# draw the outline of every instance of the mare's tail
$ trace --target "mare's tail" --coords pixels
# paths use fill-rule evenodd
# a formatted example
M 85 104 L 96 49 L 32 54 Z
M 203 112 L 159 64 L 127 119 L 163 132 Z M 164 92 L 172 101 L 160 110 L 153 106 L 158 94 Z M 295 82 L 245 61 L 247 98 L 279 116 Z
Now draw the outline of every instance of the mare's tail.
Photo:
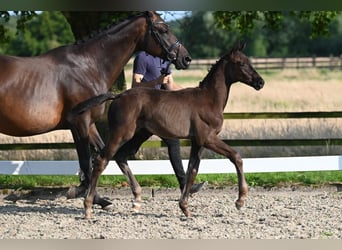
M 94 107 L 103 103 L 108 100 L 113 99 L 114 99 L 119 95 L 116 95 L 112 93 L 105 93 L 107 94 L 102 94 L 91 98 L 84 101 L 78 104 L 72 109 L 71 113 L 73 116 L 78 115 Z

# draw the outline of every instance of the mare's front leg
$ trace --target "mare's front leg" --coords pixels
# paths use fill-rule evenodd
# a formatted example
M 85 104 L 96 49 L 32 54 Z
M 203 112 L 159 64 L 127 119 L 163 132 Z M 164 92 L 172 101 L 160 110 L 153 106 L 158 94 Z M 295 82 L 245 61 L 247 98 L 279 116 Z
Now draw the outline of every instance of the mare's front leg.
M 209 136 L 204 146 L 209 149 L 210 149 L 217 153 L 227 157 L 235 166 L 238 178 L 239 192 L 238 200 L 235 203 L 237 209 L 239 209 L 244 205 L 245 201 L 248 191 L 248 187 L 247 183 L 245 179 L 243 168 L 243 163 L 240 154 L 217 137 L 217 135 Z
M 80 169 L 82 171 L 80 180 L 81 182 L 79 186 L 70 188 L 67 194 L 67 198 L 70 199 L 75 198 L 80 196 L 84 196 L 86 191 L 89 186 L 90 182 L 91 170 L 91 166 L 90 147 L 88 134 L 90 129 L 85 126 L 81 129 L 78 125 L 71 128 L 71 129 L 78 157 Z
M 186 174 L 186 182 L 181 194 L 181 196 L 179 202 L 179 206 L 184 214 L 185 216 L 190 217 L 191 213 L 188 207 L 188 201 L 191 188 L 193 186 L 196 176 L 198 172 L 200 161 L 200 157 L 203 149 L 204 148 L 199 145 L 193 141 L 192 144 L 191 148 L 190 157 Z

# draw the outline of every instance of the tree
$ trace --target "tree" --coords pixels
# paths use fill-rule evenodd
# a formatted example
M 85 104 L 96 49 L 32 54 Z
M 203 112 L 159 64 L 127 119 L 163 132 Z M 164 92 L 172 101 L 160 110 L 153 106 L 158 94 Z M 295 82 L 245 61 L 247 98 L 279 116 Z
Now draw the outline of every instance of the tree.
M 341 12 L 337 11 L 292 11 L 288 12 L 282 11 L 215 11 L 214 14 L 216 24 L 221 28 L 229 30 L 236 29 L 241 33 L 247 33 L 254 29 L 256 22 L 262 21 L 266 28 L 273 30 L 279 29 L 285 15 L 289 14 L 301 20 L 308 20 L 311 25 L 311 36 L 314 37 L 327 35 L 329 32 L 329 26 L 331 23 L 337 16 Z
M 41 54 L 49 50 L 62 45 L 68 44 L 73 42 L 74 38 L 69 25 L 62 14 L 57 11 L 53 11 L 49 12 L 43 12 L 31 20 L 24 30 L 20 29 L 18 30 L 14 27 L 10 27 L 7 34 L 9 41 L 2 46 L 3 53 L 19 56 L 33 56 Z M 12 20 L 16 20 L 15 16 Z

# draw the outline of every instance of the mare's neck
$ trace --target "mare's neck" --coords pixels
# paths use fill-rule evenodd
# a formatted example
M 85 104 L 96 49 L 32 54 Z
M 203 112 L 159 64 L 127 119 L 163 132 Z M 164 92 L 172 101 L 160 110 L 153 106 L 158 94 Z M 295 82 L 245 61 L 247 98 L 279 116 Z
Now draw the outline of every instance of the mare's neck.
M 109 90 L 137 48 L 139 42 L 144 40 L 146 25 L 145 17 L 138 17 L 134 20 L 127 20 L 111 28 L 104 34 L 87 42 L 84 46 L 84 51 L 86 51 L 86 57 L 91 58 L 95 71 L 99 71 L 99 79 L 106 84 L 106 88 Z

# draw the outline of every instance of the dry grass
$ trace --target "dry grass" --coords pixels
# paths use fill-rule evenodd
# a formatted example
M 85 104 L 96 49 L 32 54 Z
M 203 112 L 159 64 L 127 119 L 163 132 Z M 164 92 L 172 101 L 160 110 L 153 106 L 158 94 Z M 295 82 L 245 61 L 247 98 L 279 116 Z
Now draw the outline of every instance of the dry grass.
M 334 71 L 310 69 L 311 70 L 290 70 L 267 72 L 259 72 L 265 80 L 265 87 L 258 92 L 244 84 L 238 83 L 232 86 L 229 100 L 224 112 L 288 112 L 311 111 L 342 111 L 342 71 Z M 267 120 L 226 120 L 220 134 L 222 138 L 234 139 L 273 138 L 342 138 L 342 133 L 340 129 L 342 125 L 342 118 L 340 119 L 303 119 L 297 120 L 293 119 L 281 120 L 277 119 Z M 237 148 L 244 157 L 254 157 L 262 155 L 273 156 L 307 155 L 316 154 L 337 154 L 341 153 L 341 147 L 325 147 L 287 148 L 283 147 L 271 148 Z M 0 159 L 18 160 L 23 159 L 77 159 L 75 150 L 66 150 L 50 153 L 54 150 L 34 151 L 0 151 Z M 70 131 L 56 131 L 47 134 L 31 137 L 16 138 L 0 134 L 1 143 L 61 142 L 72 142 Z M 208 69 L 173 71 L 175 81 L 184 87 L 194 87 L 207 75 Z M 168 157 L 165 149 L 141 149 L 138 154 L 139 158 L 163 159 Z M 131 79 L 131 69 L 129 66 L 126 70 L 126 79 Z M 188 157 L 188 150 L 184 148 L 183 157 Z M 204 156 L 217 157 L 208 152 Z

